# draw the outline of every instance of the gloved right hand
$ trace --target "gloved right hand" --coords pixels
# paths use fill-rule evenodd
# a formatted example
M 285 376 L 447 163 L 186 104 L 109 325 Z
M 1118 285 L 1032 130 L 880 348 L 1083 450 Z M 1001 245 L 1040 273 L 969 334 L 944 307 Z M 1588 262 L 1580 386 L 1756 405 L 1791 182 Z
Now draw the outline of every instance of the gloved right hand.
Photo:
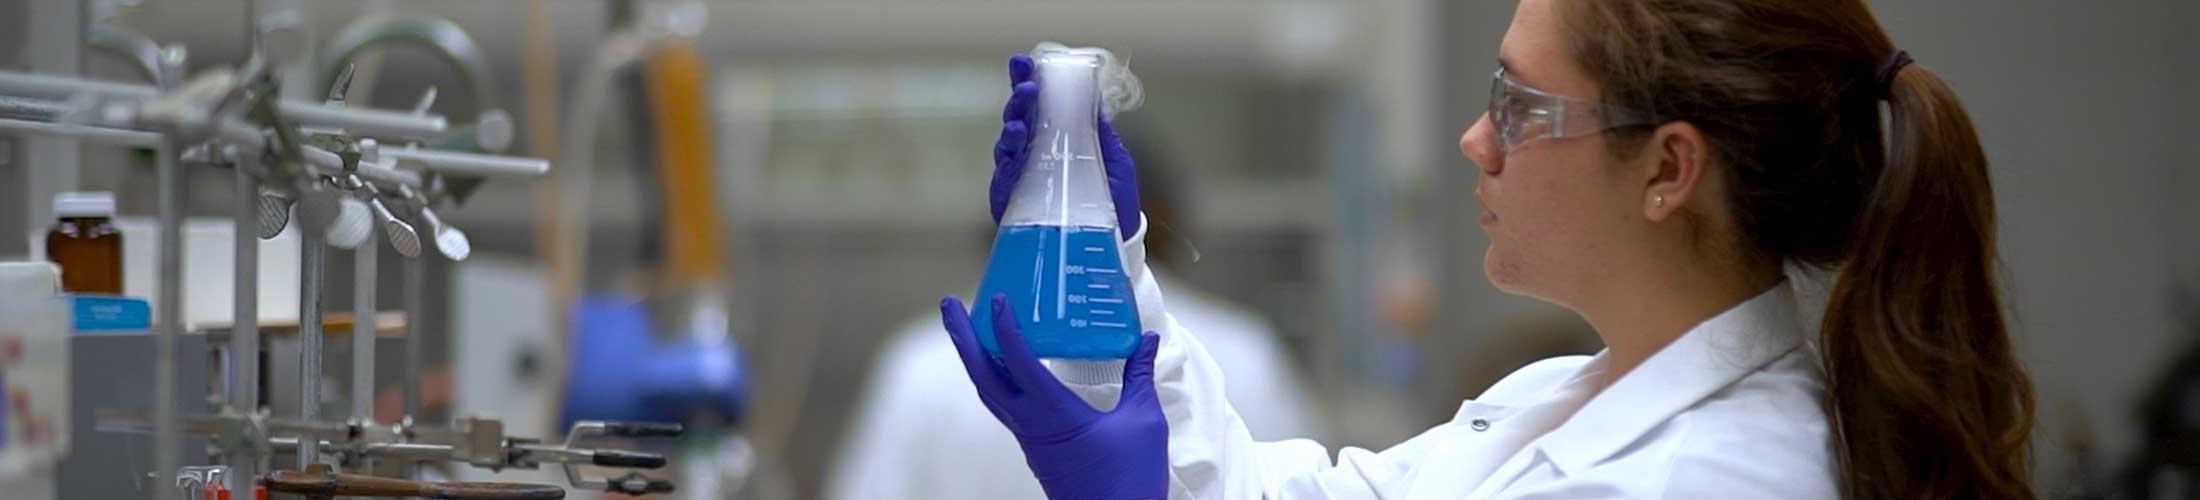
M 939 304 L 944 325 L 984 405 L 1017 439 L 1028 465 L 1050 500 L 1166 499 L 1168 492 L 1168 426 L 1154 386 L 1153 375 L 1159 337 L 1149 331 L 1124 366 L 1122 391 L 1116 407 L 1105 412 L 1094 409 L 1057 379 L 1026 346 L 1004 294 L 990 298 L 990 316 L 1001 345 L 1001 359 L 992 358 L 978 345 L 971 320 L 962 303 L 950 295 Z
M 1012 93 L 1004 108 L 1002 130 L 993 151 L 996 166 L 990 186 L 990 210 L 996 224 L 1001 222 L 1017 182 L 1026 166 L 1033 129 L 1032 116 L 1041 86 L 1031 78 L 1035 65 L 1027 54 L 1014 54 L 1008 64 Z M 1119 237 L 1126 240 L 1140 229 L 1140 209 L 1135 168 L 1131 155 L 1103 113 L 1097 124 L 1098 138 L 1112 202 L 1119 220 Z

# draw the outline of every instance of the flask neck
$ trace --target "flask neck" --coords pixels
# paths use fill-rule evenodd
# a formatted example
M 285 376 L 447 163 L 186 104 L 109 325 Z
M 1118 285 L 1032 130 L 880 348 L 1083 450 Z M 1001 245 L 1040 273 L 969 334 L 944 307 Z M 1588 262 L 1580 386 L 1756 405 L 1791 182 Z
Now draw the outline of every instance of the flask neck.
M 1095 133 L 1098 112 L 1097 85 L 1099 58 L 1090 55 L 1066 53 L 1046 55 L 1038 61 L 1035 79 L 1040 85 L 1039 106 L 1039 129 L 1066 132 Z
M 1028 146 L 1027 166 L 1014 191 L 1002 221 L 1003 226 L 1026 225 L 1113 227 L 1116 223 L 1101 157 L 1098 136 L 1097 76 L 1100 61 L 1095 55 L 1073 52 L 1044 52 L 1037 57 L 1034 79 L 1040 86 L 1034 136 Z

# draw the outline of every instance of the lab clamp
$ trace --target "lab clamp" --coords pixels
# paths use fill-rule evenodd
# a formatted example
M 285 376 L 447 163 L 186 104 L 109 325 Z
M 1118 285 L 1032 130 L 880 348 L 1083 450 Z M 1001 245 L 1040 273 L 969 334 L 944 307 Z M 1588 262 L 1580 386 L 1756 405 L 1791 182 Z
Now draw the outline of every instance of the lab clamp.
M 430 144 L 465 143 L 486 151 L 504 150 L 512 139 L 510 116 L 496 110 L 478 113 L 471 125 L 457 128 L 428 111 L 436 97 L 432 87 L 409 113 L 351 108 L 342 101 L 350 81 L 348 65 L 341 66 L 325 102 L 282 99 L 280 80 L 265 43 L 240 67 L 211 69 L 183 80 L 184 50 L 102 25 L 96 46 L 123 53 L 142 63 L 152 86 L 0 71 L 0 134 L 52 136 L 157 149 L 159 206 L 155 377 L 169 381 L 175 372 L 175 337 L 181 333 L 183 165 L 231 169 L 235 174 L 235 325 L 214 347 L 222 375 L 214 415 L 179 416 L 171 384 L 157 384 L 152 415 L 101 411 L 95 428 L 104 432 L 149 432 L 155 435 L 155 474 L 170 474 L 187 495 L 213 497 L 235 479 L 255 479 L 270 490 L 323 498 L 339 495 L 413 496 L 429 498 L 563 498 L 563 487 L 499 483 L 427 482 L 337 472 L 319 457 L 328 452 L 337 467 L 365 471 L 376 460 L 405 463 L 448 462 L 495 470 L 559 465 L 574 488 L 630 494 L 672 492 L 673 484 L 637 472 L 665 466 L 663 455 L 583 446 L 581 440 L 600 437 L 648 438 L 678 436 L 679 425 L 577 421 L 560 444 L 506 435 L 501 420 L 469 417 L 447 426 L 372 421 L 375 279 L 355 279 L 351 417 L 339 423 L 319 416 L 321 383 L 300 383 L 300 412 L 293 418 L 274 418 L 257 400 L 261 333 L 257 323 L 257 265 L 258 239 L 273 238 L 295 223 L 301 235 L 300 380 L 317 380 L 322 371 L 322 292 L 327 246 L 353 250 L 356 276 L 376 276 L 377 233 L 404 259 L 406 282 L 418 287 L 425 271 L 419 256 L 429 249 L 453 262 L 466 259 L 472 249 L 463 231 L 441 219 L 436 210 L 460 203 L 484 180 L 543 178 L 550 168 L 547 160 L 436 148 Z M 426 40 L 460 67 L 479 66 L 479 51 L 454 25 L 406 23 L 415 39 Z M 179 467 L 176 461 L 184 434 L 208 436 L 222 467 Z M 420 412 L 417 334 L 405 335 L 407 416 Z M 295 467 L 260 475 L 277 452 L 296 455 Z M 613 477 L 587 477 L 582 465 L 624 471 Z M 403 309 L 416 313 L 422 308 L 415 287 Z M 156 489 L 158 499 L 178 491 Z
M 305 421 L 273 418 L 262 412 L 242 415 L 226 412 L 221 414 L 183 417 L 180 430 L 186 434 L 210 436 L 214 448 L 264 456 L 279 452 L 295 453 L 308 441 L 339 458 L 340 464 L 358 464 L 375 459 L 454 462 L 492 470 L 509 468 L 537 469 L 547 465 L 561 466 L 569 484 L 574 488 L 636 495 L 674 491 L 674 484 L 630 471 L 621 476 L 604 478 L 588 477 L 580 467 L 587 465 L 619 469 L 658 469 L 667 463 L 662 455 L 613 449 L 583 447 L 581 441 L 598 437 L 642 438 L 679 436 L 683 430 L 679 424 L 642 424 L 590 421 L 575 422 L 563 443 L 547 444 L 538 440 L 504 435 L 502 421 L 484 417 L 465 418 L 448 427 L 419 426 L 408 420 L 386 425 L 356 420 L 343 423 Z M 491 483 L 426 483 L 333 472 L 326 463 L 311 463 L 302 471 L 278 471 L 265 478 L 270 490 L 318 496 L 414 496 L 428 498 L 563 498 L 562 487 Z M 99 432 L 148 432 L 153 424 L 143 414 L 103 411 L 97 416 Z

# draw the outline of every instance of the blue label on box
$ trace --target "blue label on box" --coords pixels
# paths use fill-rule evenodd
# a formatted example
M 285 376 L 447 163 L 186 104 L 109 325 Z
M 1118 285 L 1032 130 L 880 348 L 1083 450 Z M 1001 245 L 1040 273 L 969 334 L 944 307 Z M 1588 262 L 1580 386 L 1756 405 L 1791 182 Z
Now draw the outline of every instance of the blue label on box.
M 85 332 L 108 331 L 142 331 L 150 328 L 149 304 L 144 299 L 116 296 L 94 295 L 70 295 L 74 331 Z

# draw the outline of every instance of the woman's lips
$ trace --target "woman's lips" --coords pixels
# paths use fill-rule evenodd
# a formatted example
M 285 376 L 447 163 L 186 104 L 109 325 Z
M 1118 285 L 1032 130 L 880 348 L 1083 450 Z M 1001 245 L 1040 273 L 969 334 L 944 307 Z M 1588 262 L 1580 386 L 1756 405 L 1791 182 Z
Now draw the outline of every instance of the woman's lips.
M 1479 184 L 1474 192 L 1474 196 L 1477 202 L 1483 209 L 1479 218 L 1480 225 L 1488 225 L 1496 223 L 1498 219 L 1495 213 L 1487 208 L 1489 205 Z

